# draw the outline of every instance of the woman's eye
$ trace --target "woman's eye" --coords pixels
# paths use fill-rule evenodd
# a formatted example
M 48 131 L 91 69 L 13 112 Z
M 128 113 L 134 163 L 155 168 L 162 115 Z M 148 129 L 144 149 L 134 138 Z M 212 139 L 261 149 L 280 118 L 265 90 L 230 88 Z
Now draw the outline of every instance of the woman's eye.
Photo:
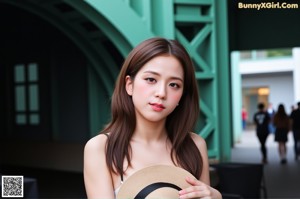
M 176 88 L 180 88 L 179 84 L 175 83 L 170 83 L 170 86 Z
M 145 80 L 150 83 L 155 83 L 156 80 L 153 78 L 146 78 Z

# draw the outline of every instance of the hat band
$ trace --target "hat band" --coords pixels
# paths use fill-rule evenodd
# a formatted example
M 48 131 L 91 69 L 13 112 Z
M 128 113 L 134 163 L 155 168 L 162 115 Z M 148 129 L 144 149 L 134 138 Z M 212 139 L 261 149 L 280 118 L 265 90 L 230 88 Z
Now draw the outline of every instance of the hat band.
M 153 183 L 145 187 L 136 195 L 134 199 L 145 199 L 146 197 L 147 196 L 152 192 L 157 189 L 164 187 L 168 187 L 173 188 L 179 191 L 182 189 L 176 185 L 170 183 L 160 182 L 156 182 L 158 183 Z

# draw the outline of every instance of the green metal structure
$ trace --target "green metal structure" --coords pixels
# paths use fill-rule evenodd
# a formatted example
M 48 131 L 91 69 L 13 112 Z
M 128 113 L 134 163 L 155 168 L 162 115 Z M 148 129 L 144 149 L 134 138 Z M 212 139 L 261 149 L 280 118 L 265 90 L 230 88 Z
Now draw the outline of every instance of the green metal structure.
M 152 37 L 159 36 L 178 40 L 185 46 L 193 59 L 200 91 L 200 104 L 201 112 L 196 130 L 196 132 L 205 138 L 207 142 L 209 157 L 214 160 L 225 161 L 230 158 L 231 138 L 231 119 L 229 54 L 228 50 L 227 9 L 226 1 L 210 0 L 21 0 L 0 0 L 0 2 L 10 4 L 25 9 L 49 22 L 72 40 L 87 58 L 89 62 L 88 69 L 90 131 L 90 136 L 95 135 L 107 121 L 109 116 L 109 99 L 120 67 L 108 51 L 105 44 L 109 40 L 122 57 L 126 56 L 133 47 L 143 40 Z M 59 112 L 53 109 L 53 127 L 55 132 L 55 119 Z

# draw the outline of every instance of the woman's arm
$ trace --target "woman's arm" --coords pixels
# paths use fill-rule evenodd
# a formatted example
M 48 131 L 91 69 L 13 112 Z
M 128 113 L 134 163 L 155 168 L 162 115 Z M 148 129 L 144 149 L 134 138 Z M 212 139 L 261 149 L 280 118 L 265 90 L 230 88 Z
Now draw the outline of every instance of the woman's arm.
M 113 184 L 110 172 L 108 169 L 106 164 L 105 145 L 107 138 L 105 135 L 98 135 L 88 141 L 85 146 L 84 151 L 84 180 L 86 192 L 88 198 L 107 199 L 114 199 L 114 193 Z
M 198 135 L 194 133 L 191 133 L 191 136 L 199 150 L 202 157 L 203 163 L 203 167 L 201 175 L 199 178 L 200 180 L 189 178 L 186 179 L 189 184 L 194 185 L 190 187 L 179 192 L 180 194 L 180 198 L 204 198 L 221 199 L 222 197 L 221 193 L 217 190 L 214 188 L 210 186 L 210 181 L 209 164 L 207 152 L 207 148 L 206 143 L 204 139 Z

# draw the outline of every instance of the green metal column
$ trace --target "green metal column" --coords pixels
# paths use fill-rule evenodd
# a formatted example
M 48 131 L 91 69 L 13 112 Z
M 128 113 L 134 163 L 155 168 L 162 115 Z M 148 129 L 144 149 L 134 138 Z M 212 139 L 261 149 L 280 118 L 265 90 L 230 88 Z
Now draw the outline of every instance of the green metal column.
M 210 158 L 220 160 L 228 160 L 230 157 L 230 132 L 231 128 L 230 109 L 230 93 L 229 66 L 227 36 L 227 17 L 226 2 L 222 1 L 204 0 L 174 0 L 175 13 L 176 37 L 189 51 L 194 61 L 196 72 L 196 76 L 199 82 L 200 94 L 200 104 L 201 112 L 198 129 L 198 133 L 206 139 L 208 147 L 208 153 Z
M 216 6 L 215 11 L 216 21 L 215 19 L 216 27 L 216 48 L 217 70 L 218 94 L 217 98 L 218 104 L 217 103 L 218 109 L 216 113 L 219 119 L 218 122 L 219 130 L 217 135 L 220 142 L 219 147 L 220 161 L 228 161 L 231 157 L 232 128 L 232 117 L 231 113 L 232 107 L 236 105 L 232 103 L 231 94 L 231 80 L 230 73 L 231 69 L 229 63 L 230 53 L 229 55 L 228 40 L 229 40 L 228 36 L 227 1 L 220 0 L 215 0 L 215 4 Z

